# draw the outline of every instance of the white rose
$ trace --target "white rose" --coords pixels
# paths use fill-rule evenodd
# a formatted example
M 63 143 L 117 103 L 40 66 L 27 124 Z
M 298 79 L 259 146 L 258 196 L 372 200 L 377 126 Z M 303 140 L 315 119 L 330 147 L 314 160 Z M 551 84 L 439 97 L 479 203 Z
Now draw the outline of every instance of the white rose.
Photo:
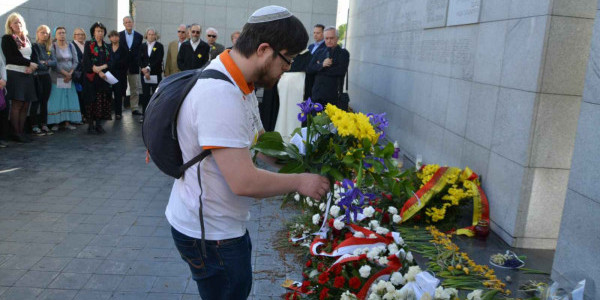
M 397 285 L 395 286 L 403 285 L 406 281 L 402 275 L 402 274 L 398 272 L 394 272 L 391 277 L 390 282 L 391 280 L 392 284 Z
M 398 212 L 397 208 L 396 208 L 392 206 L 388 207 L 388 212 L 393 215 L 399 214 L 398 213 Z
M 325 203 L 321 203 L 320 205 L 319 203 L 319 210 L 321 211 L 325 211 Z
M 313 205 L 313 202 L 309 199 L 306 199 L 306 204 L 310 207 L 314 206 Z
M 406 255 L 406 259 L 408 262 L 412 262 L 413 260 L 413 256 L 411 252 L 409 251 Z
M 398 246 L 394 243 L 392 243 L 388 245 L 388 250 L 390 254 L 394 254 L 398 252 L 399 250 Z
M 394 286 L 391 282 L 386 282 L 386 291 L 389 293 L 395 292 L 396 290 Z
M 421 272 L 423 271 L 418 267 L 420 266 L 410 266 L 408 272 L 404 275 L 404 279 L 407 281 L 415 281 L 415 276 Z
M 296 193 L 294 196 L 294 200 L 297 201 L 301 200 L 300 199 L 300 195 Z
M 314 225 L 319 225 L 320 217 L 320 215 L 318 214 L 314 214 L 312 217 L 312 221 Z
M 345 224 L 345 223 L 337 219 L 335 219 L 333 224 L 335 229 L 340 230 L 344 228 Z
M 386 282 L 382 280 L 380 280 L 375 286 L 374 288 L 375 292 L 384 292 L 386 289 Z
M 378 237 L 376 235 L 372 233 L 372 234 L 369 235 L 369 238 L 371 239 L 375 239 Z
M 369 300 L 381 300 L 381 298 L 376 294 L 375 293 L 371 293 L 368 299 Z
M 370 276 L 371 268 L 371 267 L 367 265 L 363 265 L 359 270 L 359 273 L 362 278 L 368 278 Z
M 389 230 L 383 227 L 377 227 L 376 229 L 376 233 L 382 235 L 386 235 L 389 231 Z
M 470 300 L 481 300 L 482 292 L 482 290 L 477 289 L 479 290 L 474 290 L 474 291 L 468 294 L 467 295 L 467 299 Z
M 339 216 L 340 208 L 340 207 L 336 205 L 332 205 L 330 209 L 330 213 L 334 218 Z
M 354 233 L 354 237 L 360 238 L 364 238 L 365 236 L 362 232 L 358 231 Z
M 400 215 L 396 214 L 394 214 L 393 217 L 393 222 L 396 223 L 400 223 L 402 219 Z
M 363 209 L 363 215 L 368 218 L 372 217 L 375 211 L 375 209 L 371 206 L 369 206 Z

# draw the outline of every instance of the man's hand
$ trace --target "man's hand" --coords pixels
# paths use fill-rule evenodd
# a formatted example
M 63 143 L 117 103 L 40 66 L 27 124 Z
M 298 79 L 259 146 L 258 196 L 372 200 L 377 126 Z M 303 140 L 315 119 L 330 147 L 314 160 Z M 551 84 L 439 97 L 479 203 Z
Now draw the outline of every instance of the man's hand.
M 6 81 L 4 79 L 0 79 L 0 89 L 5 87 L 6 85 Z
M 310 197 L 316 200 L 320 200 L 326 196 L 330 189 L 330 183 L 328 179 L 320 175 L 307 173 L 301 173 L 297 188 L 297 192 L 302 195 Z
M 332 65 L 332 60 L 331 58 L 328 58 L 324 59 L 323 63 L 323 67 L 328 67 Z

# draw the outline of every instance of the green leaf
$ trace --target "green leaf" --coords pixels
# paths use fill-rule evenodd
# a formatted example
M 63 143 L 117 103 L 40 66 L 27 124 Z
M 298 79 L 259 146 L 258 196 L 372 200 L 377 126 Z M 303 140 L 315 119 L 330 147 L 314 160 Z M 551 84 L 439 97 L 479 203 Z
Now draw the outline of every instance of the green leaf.
M 283 167 L 279 170 L 279 173 L 284 173 L 288 174 L 295 173 L 301 173 L 305 171 L 305 169 L 302 162 L 298 161 L 294 161 L 290 163 L 289 163 Z
M 340 171 L 334 168 L 332 168 L 328 173 L 334 180 L 338 181 L 342 181 L 344 178 L 344 177 Z

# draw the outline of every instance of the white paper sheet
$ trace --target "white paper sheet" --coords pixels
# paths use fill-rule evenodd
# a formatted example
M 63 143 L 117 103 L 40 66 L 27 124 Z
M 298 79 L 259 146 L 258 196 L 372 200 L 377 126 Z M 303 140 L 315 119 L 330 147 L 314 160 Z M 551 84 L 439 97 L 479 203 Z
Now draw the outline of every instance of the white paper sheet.
M 150 84 L 157 84 L 158 82 L 158 80 L 157 75 L 149 75 L 150 79 L 146 79 L 146 77 L 144 76 L 142 76 L 144 80 L 145 83 Z
M 113 85 L 117 83 L 118 81 L 114 75 L 108 71 L 106 72 L 105 73 L 106 77 L 105 81 L 111 85 Z
M 66 83 L 64 82 L 63 78 L 58 78 L 57 81 L 57 88 L 68 89 L 72 88 L 71 87 L 72 81 L 70 81 Z

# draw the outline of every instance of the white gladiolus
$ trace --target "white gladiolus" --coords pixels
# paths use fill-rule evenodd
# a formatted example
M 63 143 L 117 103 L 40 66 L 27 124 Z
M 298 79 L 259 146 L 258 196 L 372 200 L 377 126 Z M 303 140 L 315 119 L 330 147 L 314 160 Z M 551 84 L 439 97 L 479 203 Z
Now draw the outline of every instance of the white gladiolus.
M 384 265 L 384 266 L 388 264 L 388 260 L 387 257 L 383 256 L 384 257 L 380 257 L 378 261 L 380 265 Z
M 397 286 L 402 285 L 407 282 L 406 281 L 404 277 L 403 277 L 401 273 L 397 272 L 394 272 L 391 277 L 390 280 L 392 283 L 393 284 Z
M 320 205 L 319 203 L 319 210 L 321 211 L 325 211 L 326 207 L 325 209 L 325 203 L 321 203 Z
M 339 220 L 335 219 L 333 224 L 335 229 L 340 230 L 344 228 L 345 224 L 344 222 Z
M 398 252 L 399 250 L 398 246 L 396 245 L 398 244 L 392 243 L 387 246 L 389 247 L 387 247 L 390 254 L 394 254 Z
M 306 199 L 306 204 L 310 207 L 314 206 L 313 205 L 313 202 L 309 199 Z
M 312 217 L 312 221 L 314 225 L 319 225 L 320 219 L 320 215 L 318 214 L 314 214 Z
M 363 265 L 359 270 L 359 273 L 362 278 L 368 278 L 370 276 L 371 268 L 371 267 L 367 265 Z
M 369 206 L 363 209 L 363 215 L 368 218 L 372 217 L 375 211 L 375 209 L 371 206 Z
M 406 259 L 408 262 L 412 262 L 413 260 L 413 256 L 411 252 L 409 251 L 406 255 Z
M 449 288 L 445 289 L 441 286 L 439 286 L 435 291 L 434 299 L 439 300 L 450 300 L 454 298 L 454 296 L 458 296 L 458 292 L 457 290 L 453 288 Z
M 418 267 L 420 266 L 411 266 L 408 271 L 404 276 L 404 277 L 408 282 L 413 281 L 415 281 L 415 276 L 423 271 Z
M 332 205 L 330 209 L 330 214 L 335 218 L 339 216 L 340 208 L 340 207 L 336 205 Z
M 388 212 L 393 215 L 399 214 L 398 213 L 398 212 L 397 208 L 396 208 L 392 206 L 388 207 Z
M 353 300 L 357 299 L 356 295 L 347 290 L 341 296 L 340 300 Z
M 386 235 L 389 231 L 389 230 L 383 227 L 377 227 L 376 229 L 376 233 L 382 235 Z
M 396 223 L 400 223 L 402 219 L 400 215 L 396 214 L 394 214 L 393 217 L 393 222 Z
M 481 300 L 482 292 L 482 290 L 477 289 L 479 290 L 474 290 L 474 291 L 468 294 L 467 295 L 467 299 L 470 300 Z
M 379 227 L 379 222 L 376 220 L 371 220 L 369 223 L 369 228 L 371 229 L 375 229 Z
M 294 200 L 297 201 L 301 200 L 300 199 L 300 195 L 296 193 L 294 196 Z
M 354 237 L 360 238 L 364 238 L 365 236 L 362 232 L 358 231 L 357 230 L 354 234 Z

